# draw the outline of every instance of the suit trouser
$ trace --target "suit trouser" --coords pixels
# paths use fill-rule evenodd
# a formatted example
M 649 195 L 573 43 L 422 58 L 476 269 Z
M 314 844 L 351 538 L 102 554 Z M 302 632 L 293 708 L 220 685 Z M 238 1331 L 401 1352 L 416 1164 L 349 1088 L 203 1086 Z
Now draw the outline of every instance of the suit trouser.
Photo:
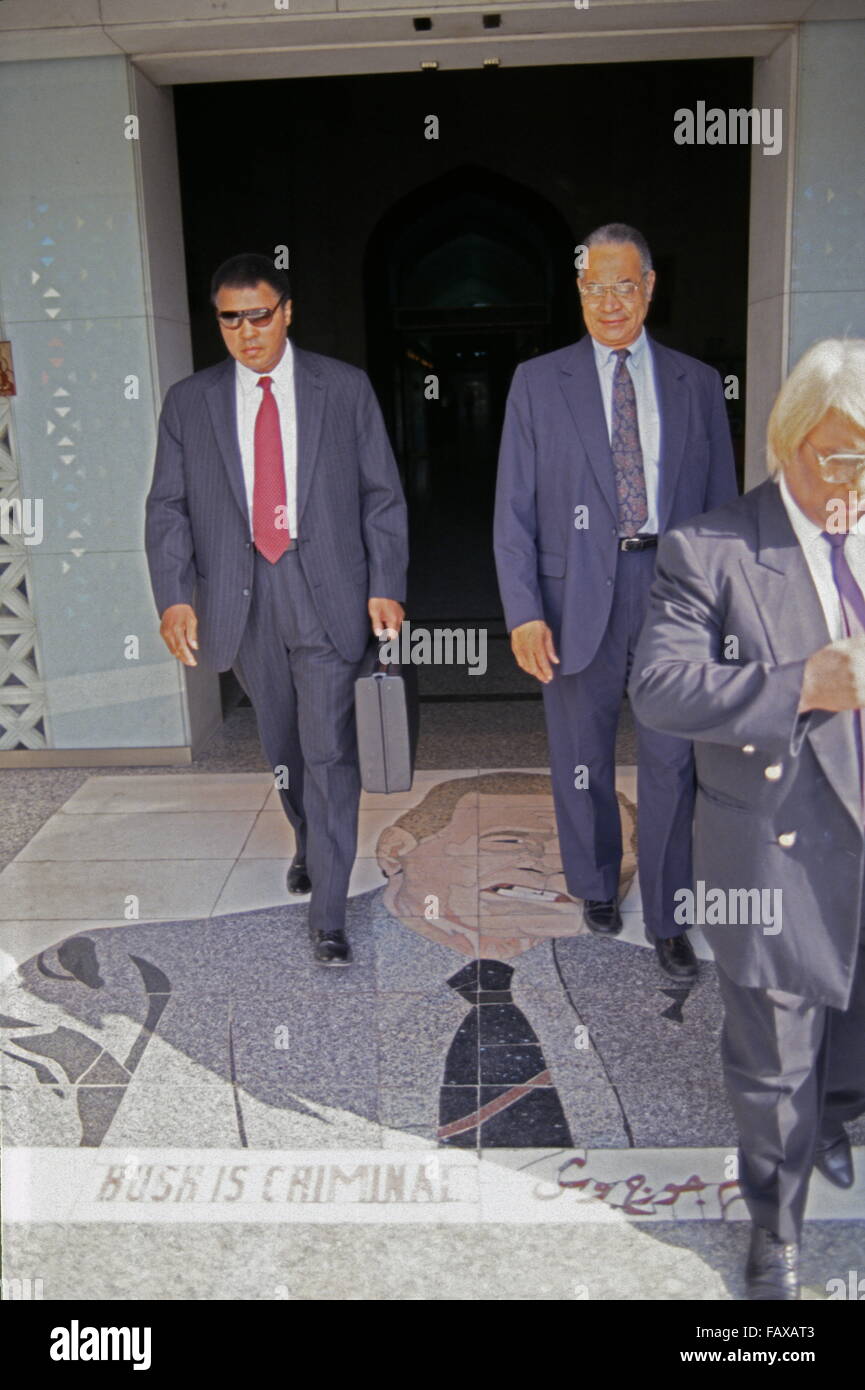
M 563 869 L 569 892 L 584 899 L 611 900 L 617 896 L 622 856 L 621 819 L 615 788 L 615 747 L 617 726 L 654 573 L 655 548 L 619 553 L 609 624 L 593 661 L 580 673 L 563 676 L 555 673 L 551 683 L 543 687 L 554 797 Z M 692 821 L 695 791 L 693 752 L 691 742 L 652 731 L 635 718 L 637 746 L 637 813 L 638 869 L 645 925 L 650 938 L 680 935 L 684 928 L 673 921 L 676 890 L 692 887 Z M 588 787 L 575 787 L 575 768 L 587 768 Z
M 295 550 L 286 552 L 275 565 L 256 552 L 251 607 L 234 669 L 255 710 L 265 756 L 274 769 L 287 768 L 288 787 L 279 786 L 284 809 L 295 832 L 296 853 L 305 857 L 312 885 L 309 914 L 310 928 L 331 930 L 344 924 L 349 879 L 356 852 L 358 807 L 360 791 L 354 708 L 354 684 L 359 664 L 346 661 L 333 647 L 319 619 Z
M 844 1011 L 775 989 L 751 988 L 736 984 L 718 967 L 718 976 L 724 1007 L 721 1056 L 740 1139 L 739 1184 L 753 1220 L 787 1241 L 799 1241 L 816 1144 L 821 1135 L 828 1139 L 840 1133 L 842 1124 L 865 1113 L 865 934 L 861 934 L 849 1005 Z

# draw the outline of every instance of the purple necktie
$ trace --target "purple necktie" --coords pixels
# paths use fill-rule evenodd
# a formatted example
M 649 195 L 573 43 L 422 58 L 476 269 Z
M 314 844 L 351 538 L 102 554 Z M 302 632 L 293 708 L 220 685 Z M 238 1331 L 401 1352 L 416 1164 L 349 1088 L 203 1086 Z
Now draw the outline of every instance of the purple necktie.
M 833 578 L 840 598 L 845 630 L 848 637 L 865 635 L 865 597 L 850 568 L 844 549 L 847 533 L 832 533 L 824 531 L 823 535 L 830 545 Z M 854 728 L 859 766 L 860 788 L 865 800 L 865 762 L 863 758 L 863 716 L 865 712 L 860 708 L 854 715 Z
M 611 448 L 618 505 L 619 532 L 626 537 L 634 537 L 648 518 L 647 492 L 638 423 L 635 388 L 625 360 L 631 355 L 627 348 L 614 350 L 617 361 L 613 378 L 611 418 Z

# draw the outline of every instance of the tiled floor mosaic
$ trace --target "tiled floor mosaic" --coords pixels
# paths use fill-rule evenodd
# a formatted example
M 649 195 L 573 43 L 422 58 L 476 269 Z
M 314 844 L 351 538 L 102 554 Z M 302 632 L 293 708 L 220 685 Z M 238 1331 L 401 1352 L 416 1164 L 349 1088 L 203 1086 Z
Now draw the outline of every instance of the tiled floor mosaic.
M 167 1231 L 216 1226 L 229 1247 L 248 1229 L 252 1268 L 267 1269 L 273 1227 L 300 1232 L 315 1265 L 314 1230 L 342 1231 L 355 1253 L 365 1238 L 414 1250 L 410 1228 L 446 1229 L 476 1252 L 494 1230 L 508 1246 L 516 1232 L 542 1226 L 550 1235 L 550 1259 L 566 1237 L 584 1245 L 589 1294 L 529 1292 L 524 1297 L 737 1297 L 737 1261 L 726 1284 L 702 1249 L 708 1227 L 736 1226 L 746 1215 L 735 1181 L 735 1132 L 718 1065 L 719 998 L 709 951 L 697 936 L 701 975 L 693 988 L 676 987 L 661 974 L 643 933 L 633 845 L 635 774 L 625 766 L 617 776 L 624 835 L 624 932 L 614 941 L 588 935 L 561 876 L 548 776 L 538 769 L 420 771 L 411 794 L 364 797 L 347 927 L 356 959 L 350 971 L 327 971 L 310 960 L 304 899 L 285 902 L 284 873 L 292 842 L 266 773 L 90 776 L 2 870 L 0 1029 L 7 1271 L 22 1276 L 38 1262 L 57 1298 L 70 1289 L 65 1231 L 100 1230 L 107 1268 L 118 1268 L 131 1238 L 150 1251 L 120 1281 L 132 1297 L 172 1297 L 160 1257 Z M 862 1238 L 865 1186 L 841 1194 L 817 1176 L 811 1188 L 809 1232 L 828 1232 L 823 1269 L 849 1261 Z M 688 1292 L 663 1291 L 652 1246 L 674 1227 L 690 1229 Z M 605 1251 L 626 1239 L 645 1275 L 610 1294 Z M 194 1297 L 223 1297 L 227 1275 L 213 1268 Z M 90 1273 L 89 1298 L 113 1295 Z M 251 1297 L 278 1297 L 258 1276 Z M 494 1298 L 482 1277 L 473 1296 Z

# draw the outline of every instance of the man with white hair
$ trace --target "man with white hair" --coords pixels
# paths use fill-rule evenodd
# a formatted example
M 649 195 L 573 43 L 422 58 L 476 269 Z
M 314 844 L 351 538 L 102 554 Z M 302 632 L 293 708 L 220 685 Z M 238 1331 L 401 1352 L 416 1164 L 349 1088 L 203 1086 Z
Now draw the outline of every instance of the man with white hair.
M 825 340 L 807 351 L 783 386 L 769 419 L 768 454 L 771 477 L 736 501 L 671 531 L 660 545 L 648 616 L 635 657 L 630 692 L 638 716 L 652 728 L 694 741 L 698 782 L 694 832 L 695 875 L 704 901 L 715 906 L 703 925 L 716 957 L 724 1010 L 722 1059 L 740 1136 L 740 1183 L 754 1223 L 746 1275 L 750 1299 L 798 1298 L 798 1248 L 812 1166 L 840 1189 L 853 1186 L 852 1152 L 845 1125 L 865 1112 L 865 977 L 863 795 L 863 720 L 865 685 L 865 340 Z M 722 907 L 745 889 L 770 895 L 773 921 L 741 923 Z
M 508 398 L 498 469 L 494 537 L 499 586 L 517 665 L 542 683 L 559 842 L 568 892 L 583 900 L 584 924 L 595 934 L 614 936 L 623 929 L 618 899 L 622 846 L 615 782 L 616 732 L 635 646 L 645 612 L 660 533 L 737 495 L 733 453 L 720 376 L 713 368 L 655 341 L 644 328 L 656 281 L 649 245 L 637 228 L 612 222 L 588 234 L 577 282 L 587 333 L 579 342 L 517 366 Z M 678 981 L 693 981 L 698 966 L 684 927 L 674 919 L 675 892 L 691 886 L 691 827 L 694 791 L 693 754 L 688 741 L 657 734 L 636 719 L 638 864 L 645 931 L 663 971 Z

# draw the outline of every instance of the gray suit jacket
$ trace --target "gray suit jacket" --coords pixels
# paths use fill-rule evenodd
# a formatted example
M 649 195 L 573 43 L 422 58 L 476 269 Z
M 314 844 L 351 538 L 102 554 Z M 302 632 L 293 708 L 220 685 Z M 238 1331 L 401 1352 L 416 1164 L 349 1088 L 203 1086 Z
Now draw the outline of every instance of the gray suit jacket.
M 297 411 L 297 508 L 298 558 L 323 625 L 337 650 L 348 662 L 360 659 L 371 634 L 366 603 L 371 596 L 404 600 L 407 562 L 406 508 L 397 469 L 375 396 L 365 372 L 340 361 L 292 347 Z M 167 393 L 161 416 L 154 478 L 147 501 L 146 548 L 158 613 L 177 603 L 193 604 L 199 619 L 199 650 L 201 663 L 215 670 L 227 670 L 235 660 L 249 611 L 254 561 L 236 422 L 235 361 L 231 358 L 176 383 Z
M 862 808 L 852 712 L 797 714 L 806 657 L 830 641 L 819 597 L 775 483 L 768 480 L 734 502 L 669 533 L 661 543 L 648 613 L 634 661 L 630 692 L 636 714 L 652 728 L 694 741 L 698 785 L 694 833 L 695 878 L 709 888 L 782 890 L 781 932 L 767 935 L 759 925 L 707 925 L 704 929 L 721 968 L 740 985 L 776 988 L 843 1009 L 848 1001 L 860 929 L 863 862 Z
M 612 456 L 591 338 L 587 333 L 578 343 L 520 364 L 515 372 L 508 399 L 500 451 L 495 511 L 494 542 L 500 589 L 508 630 L 541 617 L 552 628 L 563 676 L 583 670 L 592 661 L 608 624 L 617 559 L 618 514 Z M 655 369 L 661 425 L 660 456 L 659 527 L 661 531 L 737 496 L 734 459 L 720 378 L 714 368 L 650 340 Z M 576 506 L 588 507 L 588 527 L 575 527 Z

